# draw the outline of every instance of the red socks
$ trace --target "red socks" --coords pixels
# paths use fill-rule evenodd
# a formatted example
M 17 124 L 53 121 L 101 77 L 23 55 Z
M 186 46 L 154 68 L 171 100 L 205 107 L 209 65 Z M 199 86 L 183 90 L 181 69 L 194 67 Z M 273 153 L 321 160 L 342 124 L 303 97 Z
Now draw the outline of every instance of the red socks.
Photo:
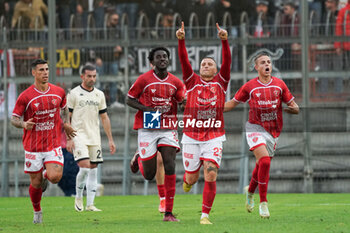
M 37 189 L 35 188 L 30 184 L 29 189 L 29 193 L 32 203 L 34 211 L 40 211 L 41 209 L 40 203 L 42 195 L 42 191 L 41 187 Z
M 165 196 L 165 185 L 164 184 L 162 185 L 157 185 L 158 190 L 159 198 L 164 198 Z
M 175 194 L 176 176 L 175 174 L 171 175 L 166 175 L 165 173 L 164 187 L 165 185 L 165 201 L 166 205 L 165 210 L 167 212 L 172 212 L 174 199 Z
M 260 197 L 260 202 L 267 202 L 267 198 L 266 198 L 268 186 L 269 176 L 270 164 L 271 160 L 270 157 L 266 156 L 267 157 L 262 157 L 259 161 L 258 180 L 259 193 Z
M 251 180 L 249 186 L 248 192 L 253 193 L 255 192 L 256 188 L 258 185 L 258 177 L 259 165 L 257 162 L 256 165 L 253 171 Z
M 209 213 L 212 207 L 216 193 L 216 181 L 211 182 L 205 181 L 203 192 L 203 198 L 202 209 L 202 213 L 210 214 Z

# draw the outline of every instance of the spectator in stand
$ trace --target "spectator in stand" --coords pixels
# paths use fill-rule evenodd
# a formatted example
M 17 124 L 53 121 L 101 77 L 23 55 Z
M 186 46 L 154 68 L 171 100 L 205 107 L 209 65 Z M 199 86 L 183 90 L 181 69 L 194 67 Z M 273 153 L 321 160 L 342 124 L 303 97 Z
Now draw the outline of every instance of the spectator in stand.
M 59 0 L 61 1 L 56 1 L 57 12 L 58 14 L 59 24 L 60 28 L 64 29 L 64 38 L 67 39 L 69 38 L 69 30 L 68 30 L 70 27 L 70 20 L 71 14 L 74 14 L 75 12 L 76 4 L 75 0 Z
M 259 38 L 264 37 L 269 37 L 272 33 L 274 23 L 274 19 L 269 14 L 269 1 L 265 0 L 257 0 L 255 1 L 256 5 L 256 9 L 255 13 L 252 18 L 248 21 L 251 23 L 250 28 L 250 34 L 251 36 Z
M 147 16 L 149 20 L 150 27 L 154 27 L 156 19 L 157 13 L 162 13 L 165 18 L 173 14 L 172 5 L 166 0 L 151 0 L 149 1 L 145 1 L 143 5 L 141 7 L 141 11 L 143 11 Z
M 342 70 L 343 63 L 341 54 L 336 53 L 334 46 L 334 44 L 329 43 L 327 44 L 323 44 L 318 46 L 317 48 L 321 53 L 317 55 L 316 60 L 317 58 L 317 67 L 322 71 L 327 71 L 331 70 L 338 71 Z M 326 36 L 331 36 L 335 35 L 335 28 L 336 20 L 338 13 L 338 6 L 339 0 L 326 0 L 325 5 L 326 11 L 322 18 L 322 24 L 324 27 L 323 34 Z M 328 94 L 330 81 L 332 79 L 334 80 L 334 91 L 338 94 L 342 93 L 343 83 L 342 78 L 336 78 L 320 78 L 319 92 L 321 93 L 321 97 L 327 97 L 327 92 Z
M 218 0 L 220 1 L 215 1 L 215 3 L 213 3 L 215 11 L 216 18 L 220 25 L 224 25 L 223 24 L 222 16 L 223 16 L 225 12 L 231 12 L 236 5 L 235 1 L 233 0 Z
M 80 19 L 81 21 L 80 26 L 84 28 L 88 27 L 88 13 L 93 12 L 95 23 L 95 27 L 98 28 L 103 28 L 104 18 L 104 0 L 77 0 L 77 8 L 76 6 L 77 16 L 82 19 Z
M 34 29 L 37 24 L 37 28 L 40 29 L 44 28 L 45 25 L 44 16 L 48 14 L 48 10 L 47 5 L 42 1 L 44 0 L 21 0 L 16 3 L 14 10 L 14 14 L 12 18 L 12 20 L 11 27 L 14 28 L 19 26 L 22 28 L 30 29 Z M 21 25 L 18 25 L 20 17 L 21 17 Z
M 336 35 L 339 36 L 350 36 L 350 0 L 348 0 L 346 6 L 339 11 L 338 16 L 336 22 Z M 350 42 L 335 42 L 336 53 L 343 56 L 344 66 L 344 68 L 348 68 L 350 65 Z M 345 15 L 347 16 L 345 20 Z
M 116 9 L 116 13 L 121 16 L 122 16 L 123 13 L 127 13 L 129 22 L 129 27 L 134 28 L 137 26 L 137 23 L 139 8 L 140 3 L 146 1 L 136 0 L 110 0 L 110 4 L 111 3 L 115 4 Z
M 309 13 L 310 12 L 314 11 L 315 13 L 314 19 L 313 22 L 315 24 L 319 24 L 321 22 L 322 8 L 322 3 L 326 1 L 323 0 L 308 0 L 309 9 Z
M 279 30 L 278 35 L 283 37 L 298 36 L 299 34 L 299 16 L 297 11 L 296 6 L 294 1 L 287 1 L 283 6 L 283 13 L 281 23 Z M 300 65 L 297 64 L 300 59 L 300 55 L 293 55 L 293 51 L 300 50 L 300 45 L 295 43 L 291 45 L 289 44 L 281 44 L 282 48 L 284 49 L 284 53 L 282 57 L 279 61 L 278 67 L 283 70 L 292 70 L 299 69 Z M 286 84 L 291 87 L 291 83 Z
M 97 55 L 96 62 L 97 70 L 101 78 L 104 75 L 110 75 L 115 76 L 119 74 L 120 60 L 121 55 L 123 51 L 122 47 L 119 45 L 111 47 L 100 47 L 96 49 L 96 57 Z M 118 102 L 117 97 L 117 82 L 103 82 L 103 79 L 101 84 L 100 89 L 106 92 L 107 88 L 109 90 L 109 94 L 107 98 L 107 105 L 113 107 L 120 107 L 123 105 Z M 120 33 L 119 26 L 119 15 L 116 13 L 111 13 L 108 18 L 107 23 L 107 32 L 108 40 L 114 40 L 118 38 Z

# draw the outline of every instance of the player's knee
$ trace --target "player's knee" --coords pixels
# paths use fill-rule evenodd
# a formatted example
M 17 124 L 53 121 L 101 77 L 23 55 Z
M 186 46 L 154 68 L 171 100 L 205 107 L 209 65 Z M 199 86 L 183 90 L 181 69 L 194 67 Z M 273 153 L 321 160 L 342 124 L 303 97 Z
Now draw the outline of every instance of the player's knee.
M 48 174 L 48 178 L 50 182 L 54 184 L 58 183 L 61 179 L 62 177 L 62 173 L 55 173 L 57 174 L 49 175 Z
M 271 160 L 269 156 L 265 156 L 259 159 L 259 167 L 269 167 L 271 162 Z
M 188 175 L 186 178 L 186 183 L 190 185 L 194 185 L 197 181 L 198 180 L 198 176 L 194 176 Z

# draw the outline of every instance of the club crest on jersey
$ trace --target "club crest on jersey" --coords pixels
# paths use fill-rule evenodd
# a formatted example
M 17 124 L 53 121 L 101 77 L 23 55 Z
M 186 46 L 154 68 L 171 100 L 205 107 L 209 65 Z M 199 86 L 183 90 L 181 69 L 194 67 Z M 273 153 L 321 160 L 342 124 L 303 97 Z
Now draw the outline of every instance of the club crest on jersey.
M 261 95 L 261 93 L 256 93 L 257 98 L 259 98 Z
M 277 98 L 279 95 L 279 91 L 277 90 L 275 90 L 274 93 Z
M 170 95 L 172 95 L 176 92 L 175 91 L 172 87 L 169 91 Z
M 213 85 L 210 89 L 211 92 L 214 93 L 216 92 L 216 87 L 214 86 Z
M 156 92 L 156 89 L 151 89 L 151 92 L 154 93 Z
M 52 99 L 52 101 L 51 101 L 53 105 L 56 105 L 57 103 L 57 99 Z
M 200 95 L 202 91 L 200 90 L 198 90 L 198 95 Z
M 41 103 L 35 103 L 34 105 L 37 109 L 38 107 L 40 104 Z

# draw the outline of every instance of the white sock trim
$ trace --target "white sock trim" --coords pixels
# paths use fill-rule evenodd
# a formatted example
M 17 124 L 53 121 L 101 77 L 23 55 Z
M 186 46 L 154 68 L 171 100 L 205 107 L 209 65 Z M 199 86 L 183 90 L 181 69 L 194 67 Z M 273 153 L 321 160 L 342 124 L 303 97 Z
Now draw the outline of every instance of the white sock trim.
M 201 218 L 202 219 L 205 217 L 209 218 L 209 214 L 205 213 L 202 213 Z

